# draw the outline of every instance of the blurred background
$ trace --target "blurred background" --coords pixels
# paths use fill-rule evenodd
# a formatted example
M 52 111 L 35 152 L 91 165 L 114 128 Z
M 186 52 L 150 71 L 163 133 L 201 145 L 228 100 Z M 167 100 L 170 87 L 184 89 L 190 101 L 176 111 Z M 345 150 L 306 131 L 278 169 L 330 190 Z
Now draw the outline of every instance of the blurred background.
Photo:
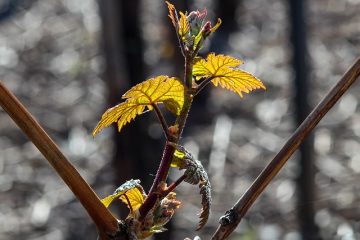
M 121 134 L 116 134 L 115 127 L 104 130 L 96 138 L 92 138 L 91 132 L 105 109 L 120 102 L 121 95 L 134 84 L 160 74 L 182 77 L 183 62 L 168 15 L 164 0 L 101 1 L 91 0 L 74 1 L 70 0 L 0 0 L 0 77 L 38 120 L 101 197 L 111 194 L 116 187 L 132 177 L 141 179 L 145 188 L 149 189 L 161 156 L 164 137 L 153 113 L 143 115 L 125 127 Z M 198 235 L 208 240 L 217 227 L 219 217 L 234 204 L 264 167 L 275 155 L 302 120 L 336 82 L 360 53 L 360 0 L 287 1 L 283 0 L 206 0 L 187 1 L 175 0 L 174 4 L 179 10 L 207 8 L 213 23 L 219 16 L 223 21 L 222 26 L 210 40 L 202 52 L 214 51 L 243 59 L 245 63 L 242 68 L 260 78 L 267 87 L 267 91 L 258 91 L 242 98 L 225 90 L 208 87 L 194 104 L 182 142 L 199 159 L 208 170 L 213 188 L 213 206 L 211 218 L 203 230 L 195 233 L 200 207 L 199 188 L 185 183 L 178 188 L 178 198 L 184 203 L 168 226 L 169 231 L 158 235 L 155 239 L 182 239 Z M 343 97 L 291 159 L 254 205 L 230 239 L 243 240 L 360 239 L 360 105 L 360 86 L 357 82 Z M 96 239 L 96 231 L 87 214 L 34 146 L 15 125 L 1 108 L 0 113 L 0 239 L 59 240 Z M 112 210 L 122 217 L 126 216 L 126 209 L 120 204 L 113 204 Z M 175 180 L 178 173 L 174 170 L 170 177 Z

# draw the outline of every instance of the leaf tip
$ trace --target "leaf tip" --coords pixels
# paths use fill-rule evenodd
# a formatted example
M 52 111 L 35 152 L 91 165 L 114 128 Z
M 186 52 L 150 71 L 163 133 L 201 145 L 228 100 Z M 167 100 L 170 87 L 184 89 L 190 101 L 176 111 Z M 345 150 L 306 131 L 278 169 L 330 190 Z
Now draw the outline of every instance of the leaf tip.
M 177 22 L 178 22 L 176 10 L 174 5 L 167 1 L 164 2 L 167 4 L 169 12 L 169 15 L 168 15 L 171 20 L 172 23 L 175 28 L 177 28 Z
M 97 133 L 98 132 L 94 129 L 91 134 L 94 139 L 95 137 Z
M 222 21 L 219 17 L 217 21 L 217 22 L 214 27 L 213 26 L 210 30 L 211 33 L 213 33 L 219 28 L 222 23 Z
M 260 81 L 261 84 L 260 87 L 261 88 L 266 91 L 267 89 L 265 85 Z
M 95 137 L 102 129 L 102 128 L 99 124 L 99 122 L 96 127 L 93 129 L 92 133 L 92 137 L 95 138 Z

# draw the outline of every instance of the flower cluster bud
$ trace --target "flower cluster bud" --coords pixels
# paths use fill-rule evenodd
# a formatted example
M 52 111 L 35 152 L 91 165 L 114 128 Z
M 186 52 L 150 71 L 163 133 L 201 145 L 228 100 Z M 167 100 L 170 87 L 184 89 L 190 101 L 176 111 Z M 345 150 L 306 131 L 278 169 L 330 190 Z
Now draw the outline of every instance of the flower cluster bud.
M 221 21 L 219 18 L 215 26 L 212 27 L 211 21 L 204 21 L 207 15 L 207 11 L 206 9 L 194 11 L 187 13 L 180 12 L 179 15 L 173 5 L 167 2 L 169 10 L 169 16 L 177 32 L 180 41 L 185 51 L 192 52 L 196 52 L 200 50 L 203 46 L 204 40 L 220 26 Z

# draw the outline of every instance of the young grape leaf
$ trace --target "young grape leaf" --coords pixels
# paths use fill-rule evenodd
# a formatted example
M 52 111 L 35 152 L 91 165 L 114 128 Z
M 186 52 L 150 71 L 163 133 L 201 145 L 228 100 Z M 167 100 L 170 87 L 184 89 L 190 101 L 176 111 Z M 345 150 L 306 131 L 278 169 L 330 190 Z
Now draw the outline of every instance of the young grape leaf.
M 179 14 L 180 12 L 179 27 L 179 35 L 183 41 L 186 41 L 186 37 L 185 36 L 189 33 L 190 29 L 190 26 L 187 20 L 186 15 L 182 12 L 180 10 Z
M 219 17 L 217 21 L 217 22 L 214 27 L 213 26 L 210 30 L 211 33 L 213 33 L 219 28 L 222 23 L 222 21 Z
M 173 4 L 172 4 L 167 1 L 166 2 L 167 6 L 168 4 L 169 15 L 168 15 L 172 22 L 173 26 L 177 29 L 178 18 L 176 10 Z
M 118 124 L 118 131 L 120 132 L 123 126 L 131 121 L 138 115 L 142 114 L 146 108 L 152 111 L 154 103 L 155 104 L 163 103 L 167 109 L 175 115 L 179 115 L 184 103 L 184 97 L 185 91 L 184 86 L 181 81 L 176 78 L 171 78 L 167 76 L 159 76 L 145 81 L 133 87 L 121 97 L 127 100 L 107 110 L 102 116 L 102 118 L 93 131 L 93 137 L 104 128 L 115 122 Z
M 211 198 L 211 187 L 209 179 L 207 174 L 204 168 L 199 160 L 194 159 L 193 155 L 189 152 L 181 145 L 175 145 L 176 148 L 171 165 L 172 167 L 176 167 L 180 169 L 186 169 L 184 173 L 185 177 L 184 181 L 189 183 L 193 185 L 197 185 L 198 183 L 200 189 L 200 193 L 202 197 L 202 208 L 200 214 L 200 221 L 198 226 L 196 230 L 200 230 L 206 223 L 209 217 L 210 213 L 210 208 L 212 199 Z
M 215 55 L 214 53 L 210 53 L 206 59 L 196 59 L 193 68 L 193 76 L 195 76 L 197 81 L 203 78 L 211 78 L 212 83 L 216 86 L 220 86 L 236 93 L 243 97 L 242 92 L 248 93 L 253 90 L 261 88 L 266 89 L 262 82 L 252 75 L 251 74 L 237 68 L 240 65 L 244 63 L 240 60 L 229 56 L 219 55 Z
M 140 180 L 135 180 L 131 179 L 123 184 L 118 188 L 114 191 L 114 193 L 108 196 L 101 200 L 103 204 L 107 207 L 117 198 L 121 199 L 127 206 L 130 210 L 132 214 L 135 211 L 140 208 L 141 204 L 143 203 L 146 196 L 145 192 L 140 184 Z
M 129 210 L 135 211 L 140 208 L 140 207 L 143 203 L 145 199 L 145 195 L 143 189 L 138 187 L 136 187 L 131 189 L 130 189 L 120 196 L 119 199 L 123 201 L 127 206 Z
M 179 39 L 184 46 L 187 51 L 199 51 L 203 46 L 204 40 L 210 35 L 216 31 L 221 24 L 221 19 L 218 19 L 216 24 L 213 27 L 210 21 L 204 21 L 207 15 L 207 11 L 206 9 L 194 11 L 187 13 L 179 12 L 179 16 L 173 4 L 166 1 L 168 7 L 169 13 L 169 17 L 177 33 Z

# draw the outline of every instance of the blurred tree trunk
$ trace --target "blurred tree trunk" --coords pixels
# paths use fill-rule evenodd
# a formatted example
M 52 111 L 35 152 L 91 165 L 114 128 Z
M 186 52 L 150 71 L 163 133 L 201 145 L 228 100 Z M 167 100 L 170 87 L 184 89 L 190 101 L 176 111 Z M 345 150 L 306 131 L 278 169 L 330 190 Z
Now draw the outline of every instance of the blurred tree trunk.
M 309 74 L 310 68 L 308 64 L 307 45 L 305 18 L 305 0 L 295 1 L 289 0 L 291 28 L 291 40 L 293 47 L 293 67 L 295 75 L 295 79 L 294 86 L 295 90 L 296 122 L 298 126 L 304 120 L 311 110 L 309 99 Z M 315 192 L 314 175 L 313 135 L 310 135 L 302 144 L 300 147 L 300 155 L 299 164 L 300 170 L 297 182 L 298 207 L 297 208 L 302 237 L 304 239 L 311 240 L 320 239 L 317 226 L 314 221 L 314 196 Z
M 106 83 L 108 92 L 108 107 L 113 106 L 121 102 L 121 96 L 132 86 L 145 80 L 145 72 L 143 58 L 143 43 L 141 35 L 140 21 L 139 0 L 126 1 L 109 0 L 105 1 L 99 1 L 100 14 L 102 19 L 102 45 L 104 53 L 106 66 L 105 65 L 104 79 Z M 155 140 L 150 137 L 148 133 L 148 126 L 151 121 L 150 114 L 144 114 L 133 122 L 125 127 L 119 135 L 117 129 L 114 125 L 114 140 L 115 146 L 114 153 L 113 166 L 116 173 L 116 185 L 118 186 L 130 179 L 141 179 L 144 188 L 149 189 L 153 178 L 152 174 L 155 174 L 155 170 L 161 157 L 161 145 Z M 121 216 L 125 217 L 128 211 L 123 211 Z
M 215 0 L 215 16 L 214 23 L 217 18 L 222 19 L 222 26 L 218 29 L 211 42 L 210 50 L 221 53 L 224 49 L 228 48 L 228 42 L 230 34 L 238 30 L 237 27 L 238 27 L 236 19 L 236 12 L 238 8 L 241 4 L 243 0 Z

